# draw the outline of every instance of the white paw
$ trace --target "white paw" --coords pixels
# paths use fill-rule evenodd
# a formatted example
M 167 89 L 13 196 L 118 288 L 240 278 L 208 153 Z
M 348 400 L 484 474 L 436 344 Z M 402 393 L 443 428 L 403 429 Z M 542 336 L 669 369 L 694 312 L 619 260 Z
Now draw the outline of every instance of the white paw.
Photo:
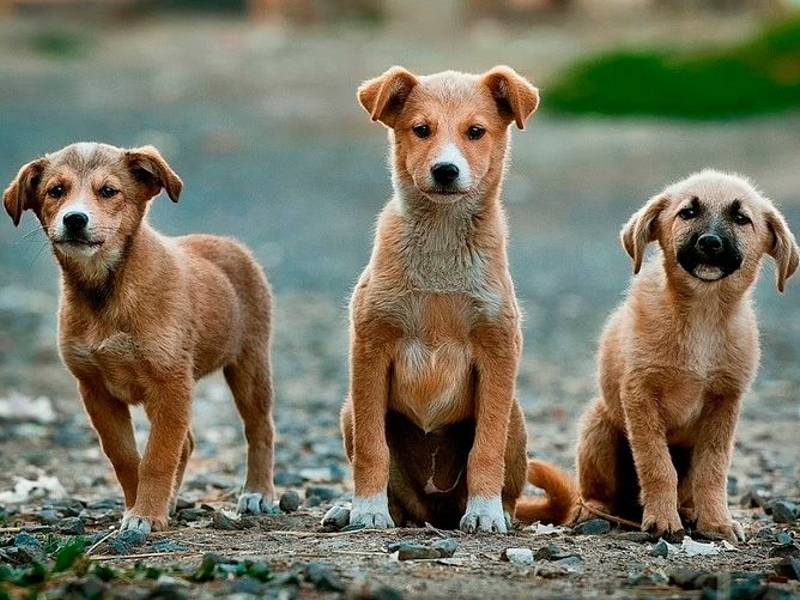
M 237 512 L 241 514 L 262 514 L 271 512 L 272 506 L 272 498 L 263 496 L 263 494 L 255 492 L 243 492 L 238 499 Z
M 140 532 L 145 536 L 150 534 L 153 528 L 151 521 L 143 517 L 138 516 L 130 512 L 126 512 L 123 517 L 120 527 L 120 531 L 131 530 L 135 530 Z
M 460 529 L 468 533 L 481 532 L 506 533 L 511 525 L 509 515 L 504 512 L 500 495 L 490 498 L 475 496 L 469 498 L 465 513 L 460 522 Z
M 387 495 L 385 493 L 372 496 L 364 497 L 354 497 L 350 514 L 350 525 L 373 529 L 393 528 L 395 525 L 389 513 Z

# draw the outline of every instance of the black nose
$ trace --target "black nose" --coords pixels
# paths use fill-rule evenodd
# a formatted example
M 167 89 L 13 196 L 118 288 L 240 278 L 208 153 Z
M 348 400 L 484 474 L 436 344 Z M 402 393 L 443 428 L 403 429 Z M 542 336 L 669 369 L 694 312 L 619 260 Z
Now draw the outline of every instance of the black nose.
M 432 176 L 437 184 L 444 185 L 452 184 L 459 177 L 459 169 L 455 164 L 443 162 L 434 165 L 431 169 Z
M 88 223 L 89 219 L 86 213 L 75 211 L 66 213 L 63 217 L 63 223 L 66 229 L 71 232 L 80 232 Z
M 697 241 L 697 249 L 707 255 L 715 255 L 720 253 L 723 248 L 723 241 L 721 237 L 715 234 L 707 233 L 700 236 Z

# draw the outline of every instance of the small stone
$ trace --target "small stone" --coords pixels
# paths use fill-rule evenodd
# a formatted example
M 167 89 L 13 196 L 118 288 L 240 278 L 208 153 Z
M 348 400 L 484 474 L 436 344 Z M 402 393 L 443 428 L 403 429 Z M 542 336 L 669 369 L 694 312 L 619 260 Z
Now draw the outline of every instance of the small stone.
M 453 556 L 458 548 L 459 544 L 455 539 L 449 538 L 438 540 L 431 544 L 431 548 L 439 552 L 441 558 L 449 558 Z
M 793 543 L 794 539 L 793 535 L 790 532 L 782 531 L 775 536 L 775 541 L 780 544 L 789 544 Z
M 529 566 L 533 564 L 534 560 L 534 556 L 532 550 L 528 548 L 506 548 L 501 555 L 501 560 L 503 560 L 521 566 Z
M 232 518 L 219 511 L 215 511 L 212 516 L 211 528 L 221 530 L 241 530 L 245 528 L 243 523 Z
M 786 557 L 776 567 L 776 573 L 789 579 L 794 580 L 800 580 L 800 559 Z
M 573 556 L 578 556 L 575 554 L 564 551 L 561 547 L 555 544 L 549 544 L 542 547 L 536 552 L 535 557 L 536 560 L 541 560 L 556 561 Z
M 309 496 L 311 497 L 306 497 L 305 503 L 307 507 L 313 508 L 319 506 L 323 503 L 322 499 L 317 496 Z
M 776 535 L 774 530 L 770 527 L 764 527 L 759 529 L 755 536 L 756 539 L 771 541 L 776 541 Z
M 178 552 L 184 552 L 188 550 L 188 547 L 175 541 L 168 539 L 160 539 L 152 544 L 152 547 L 155 552 L 165 553 Z
M 611 530 L 611 525 L 607 520 L 596 518 L 580 523 L 573 528 L 572 532 L 577 535 L 601 535 L 608 534 Z
M 330 502 L 336 499 L 340 495 L 339 492 L 332 488 L 325 486 L 313 485 L 306 487 L 305 494 L 307 498 L 315 496 L 324 502 Z
M 296 491 L 290 490 L 282 494 L 279 501 L 279 508 L 283 511 L 288 513 L 298 510 L 300 503 L 300 496 Z
M 650 552 L 651 556 L 666 558 L 669 556 L 670 552 L 674 552 L 676 548 L 665 540 L 660 538 L 659 540 L 652 548 Z
M 798 518 L 798 506 L 793 502 L 786 500 L 777 500 L 770 503 L 769 507 L 771 510 L 773 521 L 777 523 L 792 523 Z
M 176 511 L 187 510 L 185 509 L 190 509 L 194 507 L 195 503 L 180 496 L 179 496 L 176 502 Z
M 59 521 L 59 515 L 55 510 L 51 509 L 43 509 L 38 513 L 37 517 L 40 522 L 47 524 L 54 524 Z
M 59 526 L 59 532 L 66 535 L 84 535 L 86 532 L 83 522 L 79 517 L 70 517 L 62 520 Z
M 553 562 L 552 564 L 556 565 L 565 569 L 569 572 L 575 572 L 579 570 L 583 567 L 584 559 L 580 555 L 574 554 L 560 559 Z
M 323 563 L 315 562 L 311 562 L 306 565 L 305 573 L 307 580 L 314 584 L 318 591 L 342 592 L 345 591 L 345 587 L 341 580 L 332 570 L 331 566 Z
M 18 558 L 22 562 L 30 562 L 36 560 L 40 561 L 46 559 L 46 553 L 40 542 L 34 537 L 28 533 L 24 532 L 20 532 L 14 539 L 13 544 L 18 551 Z
M 141 545 L 145 542 L 147 536 L 144 532 L 138 529 L 127 529 L 108 540 L 109 545 L 116 554 L 131 554 L 134 548 Z
M 773 546 L 770 550 L 769 555 L 772 558 L 782 558 L 787 557 L 796 558 L 800 558 L 800 545 L 793 543 L 781 544 Z
M 349 524 L 350 516 L 350 509 L 344 506 L 338 505 L 334 505 L 327 511 L 322 520 L 321 524 L 324 528 L 337 531 L 343 529 Z
M 453 539 L 446 539 L 438 540 L 430 545 L 413 542 L 397 542 L 389 545 L 388 549 L 390 553 L 398 553 L 398 560 L 415 560 L 449 558 L 452 557 L 458 547 L 458 543 Z

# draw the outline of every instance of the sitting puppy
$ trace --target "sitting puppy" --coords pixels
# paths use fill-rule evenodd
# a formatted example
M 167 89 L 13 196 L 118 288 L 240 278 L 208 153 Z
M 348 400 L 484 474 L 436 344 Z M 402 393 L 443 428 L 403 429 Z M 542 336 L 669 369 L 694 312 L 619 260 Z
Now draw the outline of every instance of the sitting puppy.
M 273 495 L 273 435 L 270 361 L 271 293 L 264 275 L 250 253 L 234 240 L 204 235 L 168 238 L 154 231 L 145 219 L 150 201 L 163 189 L 177 203 L 183 184 L 154 147 L 126 150 L 98 143 L 79 143 L 25 164 L 4 194 L 4 206 L 16 226 L 25 210 L 34 211 L 51 243 L 62 274 L 59 320 L 59 342 L 62 359 L 76 378 L 83 403 L 123 489 L 127 509 L 121 527 L 144 531 L 166 527 L 194 442 L 189 425 L 194 380 L 222 368 L 244 422 L 248 448 L 247 479 L 239 503 L 239 511 L 260 512 L 270 507 Z M 151 422 L 150 437 L 140 461 L 128 406 L 142 404 Z
M 732 541 L 744 539 L 742 527 L 730 517 L 726 486 L 740 404 L 755 375 L 760 355 L 757 327 L 751 297 L 764 253 L 772 256 L 777 264 L 777 286 L 780 292 L 798 266 L 798 247 L 780 212 L 747 181 L 736 176 L 706 170 L 668 188 L 635 213 L 621 232 L 623 247 L 633 259 L 635 278 L 627 299 L 611 317 L 601 338 L 599 363 L 601 396 L 588 407 L 581 422 L 577 458 L 580 499 L 574 519 L 583 520 L 602 512 L 641 520 L 642 529 L 660 535 L 682 530 L 681 514 L 701 532 L 720 535 Z M 646 246 L 656 240 L 661 251 L 642 267 Z
M 506 532 L 526 479 L 526 435 L 524 418 L 515 395 L 515 382 L 522 345 L 519 311 L 506 255 L 507 231 L 500 196 L 512 123 L 521 129 L 538 105 L 538 90 L 508 67 L 498 67 L 479 76 L 449 71 L 419 78 L 399 66 L 362 85 L 357 94 L 363 109 L 389 129 L 394 194 L 379 218 L 372 257 L 355 288 L 351 303 L 351 391 L 341 415 L 346 452 L 353 465 L 354 493 L 350 524 L 378 528 L 429 522 L 445 529 L 458 526 L 467 531 Z M 523 518 L 531 520 L 541 513 L 560 511 L 549 498 L 526 503 Z M 531 465 L 531 477 L 547 488 L 548 470 Z

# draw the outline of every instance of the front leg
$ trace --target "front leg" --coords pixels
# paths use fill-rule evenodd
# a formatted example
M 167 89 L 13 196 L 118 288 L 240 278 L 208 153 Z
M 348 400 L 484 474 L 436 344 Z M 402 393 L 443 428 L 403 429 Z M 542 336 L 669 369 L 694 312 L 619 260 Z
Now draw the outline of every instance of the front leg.
M 147 534 L 153 529 L 163 529 L 167 526 L 171 495 L 175 486 L 177 473 L 182 459 L 183 449 L 189 433 L 192 382 L 188 380 L 168 381 L 149 389 L 145 401 L 145 410 L 151 422 L 150 434 L 139 468 L 139 482 L 135 504 L 126 514 L 123 520 L 122 529 L 137 529 Z
M 697 520 L 696 527 L 699 532 L 721 535 L 732 542 L 744 541 L 744 533 L 740 524 L 732 519 L 727 503 L 727 478 L 732 455 L 734 435 L 739 413 L 740 397 L 738 393 L 708 398 L 697 424 L 698 435 L 695 441 L 690 474 L 691 478 L 690 484 L 694 501 L 694 513 Z
M 79 392 L 88 415 L 100 441 L 102 450 L 111 462 L 118 480 L 123 489 L 126 509 L 130 509 L 136 501 L 140 458 L 135 441 L 134 430 L 128 405 L 113 397 L 100 380 L 84 378 L 78 381 Z
M 477 531 L 506 533 L 511 525 L 510 515 L 504 512 L 501 494 L 504 484 L 505 458 L 510 417 L 515 395 L 515 382 L 521 345 L 521 339 L 517 330 L 507 331 L 498 327 L 484 329 L 476 333 L 474 346 L 478 379 L 475 413 L 476 426 L 475 437 L 467 465 L 467 479 L 468 497 L 466 511 L 460 522 L 460 529 L 471 533 Z
M 642 530 L 659 535 L 677 533 L 683 529 L 678 511 L 678 477 L 668 447 L 665 423 L 658 410 L 659 400 L 658 393 L 637 382 L 628 384 L 622 399 L 625 415 L 627 432 L 641 491 L 641 499 L 643 507 Z
M 354 334 L 351 349 L 351 382 L 350 397 L 352 404 L 353 449 L 352 460 L 354 484 L 353 506 L 350 515 L 350 524 L 370 528 L 389 528 L 395 525 L 389 513 L 387 489 L 388 485 L 390 456 L 385 427 L 388 397 L 389 356 L 382 345 L 376 345 L 373 340 Z

